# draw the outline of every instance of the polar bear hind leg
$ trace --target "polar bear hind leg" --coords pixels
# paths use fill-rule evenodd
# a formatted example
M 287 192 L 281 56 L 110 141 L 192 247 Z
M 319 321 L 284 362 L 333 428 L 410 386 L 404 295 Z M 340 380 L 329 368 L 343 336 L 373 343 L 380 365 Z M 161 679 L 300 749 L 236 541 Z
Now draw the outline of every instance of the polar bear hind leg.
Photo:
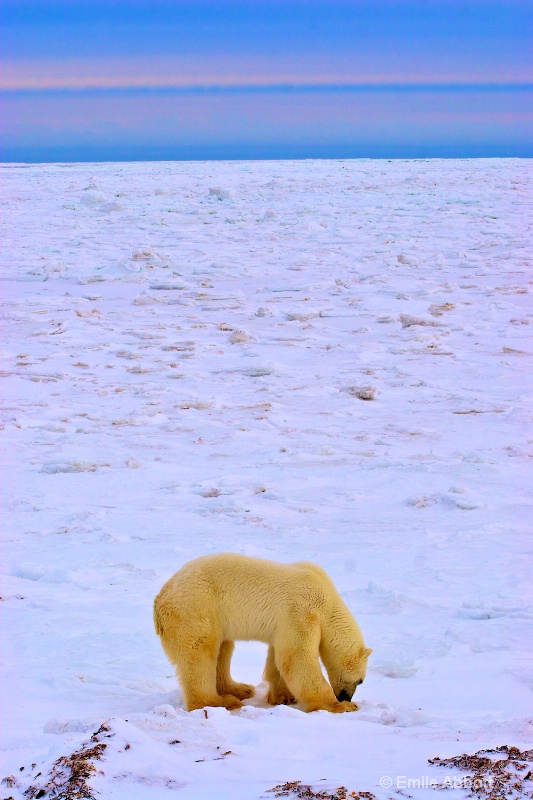
M 233 641 L 223 641 L 220 647 L 217 663 L 216 678 L 216 690 L 219 695 L 231 695 L 241 700 L 249 698 L 254 695 L 254 687 L 248 684 L 235 682 L 231 677 L 230 672 L 230 664 L 235 645 Z
M 190 711 L 208 706 L 215 707 L 224 707 L 230 710 L 236 709 L 242 706 L 240 699 L 230 693 L 218 694 L 216 682 L 217 674 L 217 664 L 216 657 L 218 645 L 200 643 L 194 650 L 182 650 L 176 654 L 175 664 L 178 677 L 183 691 L 186 708 Z
M 218 693 L 217 688 L 217 666 L 222 643 L 215 624 L 207 617 L 203 619 L 203 625 L 191 625 L 188 621 L 189 615 L 180 613 L 172 604 L 162 603 L 157 599 L 154 605 L 154 618 L 156 630 L 160 637 L 163 648 L 171 663 L 175 666 L 178 679 L 182 688 L 186 709 L 190 711 L 208 706 L 215 707 L 225 707 L 230 710 L 240 708 L 242 704 L 239 698 L 230 692 Z M 233 647 L 224 649 L 226 669 L 229 677 L 229 663 Z

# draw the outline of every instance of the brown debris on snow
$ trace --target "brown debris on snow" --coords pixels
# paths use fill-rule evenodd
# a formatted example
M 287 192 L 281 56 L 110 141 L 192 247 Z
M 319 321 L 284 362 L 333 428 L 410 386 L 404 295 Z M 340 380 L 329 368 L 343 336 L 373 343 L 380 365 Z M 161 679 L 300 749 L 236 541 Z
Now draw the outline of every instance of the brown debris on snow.
M 464 785 L 469 791 L 469 796 L 485 800 L 519 800 L 519 798 L 533 798 L 533 749 L 522 751 L 513 746 L 504 745 L 497 748 L 481 750 L 472 755 L 466 754 L 448 758 L 436 757 L 428 760 L 430 764 L 447 767 L 470 773 L 465 779 Z M 446 782 L 437 788 L 454 788 Z
M 376 393 L 376 387 L 369 385 L 365 385 L 361 386 L 353 386 L 347 387 L 346 392 L 351 395 L 365 401 L 374 400 Z
M 55 761 L 44 783 L 40 785 L 33 785 L 24 791 L 24 796 L 30 800 L 38 800 L 43 797 L 49 800 L 95 800 L 94 794 L 88 782 L 90 777 L 98 770 L 93 761 L 100 761 L 108 745 L 98 740 L 99 735 L 109 733 L 110 729 L 103 724 L 81 748 L 67 756 L 62 756 Z
M 309 785 L 302 784 L 301 781 L 293 781 L 281 784 L 267 790 L 267 792 L 273 792 L 275 797 L 284 797 L 295 798 L 295 800 L 377 800 L 377 798 L 372 792 L 359 792 L 353 791 L 349 792 L 345 787 L 341 786 L 332 792 L 327 790 L 320 790 L 316 791 Z

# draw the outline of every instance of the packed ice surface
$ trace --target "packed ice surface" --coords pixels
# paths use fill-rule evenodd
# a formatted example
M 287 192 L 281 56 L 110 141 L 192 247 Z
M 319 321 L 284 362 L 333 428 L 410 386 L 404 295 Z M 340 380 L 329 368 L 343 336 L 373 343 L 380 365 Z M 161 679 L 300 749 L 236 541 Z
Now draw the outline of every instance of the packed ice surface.
M 531 607 L 526 588 L 531 502 L 531 282 L 527 211 L 530 162 L 517 160 L 353 161 L 11 165 L 3 167 L 3 453 L 4 551 L 2 573 L 4 722 L 2 736 L 4 795 L 20 800 L 29 786 L 42 786 L 57 759 L 78 749 L 105 722 L 107 749 L 90 781 L 102 798 L 259 798 L 278 783 L 299 780 L 318 789 L 341 785 L 388 799 L 403 777 L 447 777 L 427 760 L 504 744 L 523 746 L 531 736 Z M 190 558 L 223 550 L 283 561 L 314 560 L 328 570 L 373 649 L 366 681 L 356 695 L 361 711 L 342 715 L 266 706 L 261 679 L 266 647 L 258 642 L 237 645 L 233 677 L 259 685 L 257 696 L 238 712 L 215 709 L 186 713 L 175 678 L 152 628 L 152 599 L 166 579 Z M 409 790 L 416 798 L 435 797 L 434 789 Z

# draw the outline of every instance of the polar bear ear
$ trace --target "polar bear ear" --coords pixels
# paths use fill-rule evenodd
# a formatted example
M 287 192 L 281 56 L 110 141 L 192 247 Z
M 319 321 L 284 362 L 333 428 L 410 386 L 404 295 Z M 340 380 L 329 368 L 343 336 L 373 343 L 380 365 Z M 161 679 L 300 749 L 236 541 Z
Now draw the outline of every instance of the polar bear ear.
M 364 655 L 368 658 L 371 654 L 373 652 L 372 648 L 366 648 L 364 651 Z

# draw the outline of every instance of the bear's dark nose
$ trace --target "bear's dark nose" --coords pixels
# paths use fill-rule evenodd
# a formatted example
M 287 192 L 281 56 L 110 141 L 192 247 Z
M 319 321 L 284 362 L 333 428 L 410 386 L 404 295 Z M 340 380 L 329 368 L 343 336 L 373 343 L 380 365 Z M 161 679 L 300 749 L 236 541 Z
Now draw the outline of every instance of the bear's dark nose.
M 338 701 L 351 701 L 352 698 L 345 689 L 342 689 L 338 695 L 337 698 Z

